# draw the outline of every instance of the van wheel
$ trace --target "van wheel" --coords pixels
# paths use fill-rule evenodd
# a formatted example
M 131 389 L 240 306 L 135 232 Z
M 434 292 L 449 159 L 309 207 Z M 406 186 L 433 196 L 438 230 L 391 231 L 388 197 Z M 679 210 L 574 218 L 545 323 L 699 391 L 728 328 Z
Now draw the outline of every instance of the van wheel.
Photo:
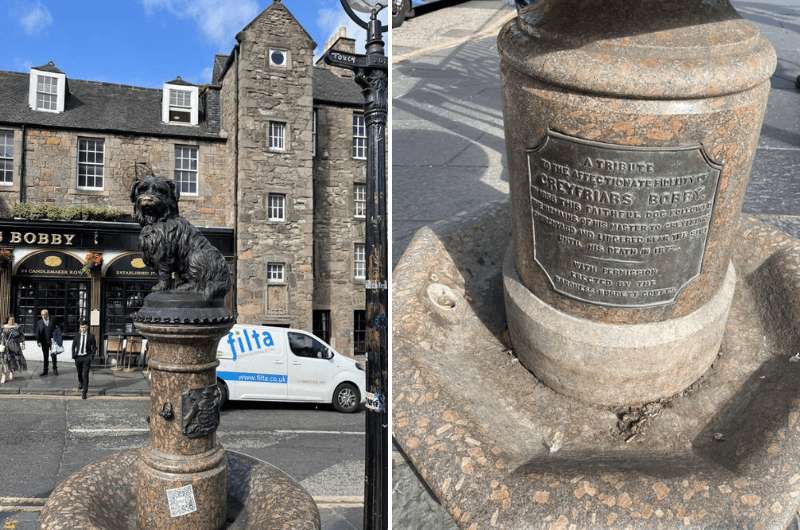
M 360 395 L 356 386 L 350 383 L 342 383 L 336 387 L 333 396 L 332 405 L 337 411 L 347 413 L 355 412 L 360 404 Z
M 217 384 L 220 390 L 221 397 L 220 402 L 220 409 L 227 403 L 229 396 L 228 388 L 225 382 L 221 379 L 217 379 Z

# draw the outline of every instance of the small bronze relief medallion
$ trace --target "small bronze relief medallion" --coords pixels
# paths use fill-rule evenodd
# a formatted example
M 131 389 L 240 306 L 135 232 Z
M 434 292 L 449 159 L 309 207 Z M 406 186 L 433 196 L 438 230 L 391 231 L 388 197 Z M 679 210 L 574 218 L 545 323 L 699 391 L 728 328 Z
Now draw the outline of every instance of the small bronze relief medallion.
M 189 438 L 197 438 L 209 435 L 215 431 L 219 424 L 220 416 L 221 394 L 217 385 L 215 384 L 206 387 L 188 390 L 182 394 L 182 433 Z

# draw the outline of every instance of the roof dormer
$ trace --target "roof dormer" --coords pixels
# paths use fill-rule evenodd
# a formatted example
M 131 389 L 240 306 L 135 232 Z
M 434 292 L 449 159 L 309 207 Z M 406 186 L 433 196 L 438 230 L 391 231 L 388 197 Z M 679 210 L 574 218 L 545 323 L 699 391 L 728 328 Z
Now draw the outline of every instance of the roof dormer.
M 45 65 L 31 68 L 30 72 L 29 87 L 29 105 L 31 109 L 38 111 L 60 113 L 64 111 L 67 88 L 66 75 L 51 61 Z
M 162 104 L 162 121 L 169 124 L 198 125 L 199 121 L 199 87 L 185 81 L 179 76 L 175 80 L 164 83 L 163 87 Z

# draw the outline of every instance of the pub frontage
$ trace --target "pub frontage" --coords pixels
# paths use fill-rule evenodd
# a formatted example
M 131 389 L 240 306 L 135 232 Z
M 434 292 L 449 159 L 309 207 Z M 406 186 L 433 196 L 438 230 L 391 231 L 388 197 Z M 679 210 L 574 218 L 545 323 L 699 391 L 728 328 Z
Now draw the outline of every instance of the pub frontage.
M 138 248 L 139 225 L 131 222 L 59 221 L 0 220 L 0 318 L 4 323 L 11 314 L 21 326 L 28 341 L 35 341 L 34 328 L 41 310 L 47 309 L 55 322 L 61 326 L 65 341 L 71 341 L 82 319 L 90 322 L 90 330 L 97 338 L 104 355 L 109 337 L 135 337 L 131 315 L 140 308 L 145 297 L 157 280 L 152 270 L 146 265 Z M 234 231 L 226 228 L 201 228 L 202 233 L 220 250 L 231 265 L 234 259 Z M 235 308 L 234 293 L 230 292 L 226 301 L 229 308 Z M 29 358 L 38 360 L 37 356 L 28 351 Z

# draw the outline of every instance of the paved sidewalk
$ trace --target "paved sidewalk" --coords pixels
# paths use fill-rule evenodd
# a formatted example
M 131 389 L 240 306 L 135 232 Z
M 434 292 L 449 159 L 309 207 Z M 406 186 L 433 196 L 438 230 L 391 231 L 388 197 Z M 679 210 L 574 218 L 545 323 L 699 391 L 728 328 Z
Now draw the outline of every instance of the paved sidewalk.
M 28 361 L 28 371 L 16 374 L 13 380 L 0 385 L 0 394 L 6 395 L 10 394 L 79 396 L 77 372 L 73 363 L 59 363 L 59 375 L 55 376 L 51 369 L 49 375 L 42 377 L 38 376 L 42 370 L 43 362 Z M 150 385 L 145 373 L 140 370 L 129 372 L 122 370 L 117 371 L 103 368 L 93 368 L 90 375 L 89 398 L 96 396 L 149 396 Z
M 496 33 L 511 10 L 503 0 L 477 0 L 407 20 L 393 35 L 393 90 L 392 257 L 395 266 L 417 229 L 484 207 L 488 202 L 508 200 L 508 178 L 505 168 L 505 145 Z M 741 15 L 756 23 L 778 52 L 779 59 L 750 182 L 742 209 L 800 239 L 800 93 L 793 84 L 800 71 L 800 3 L 795 0 L 732 0 Z M 393 457 L 393 516 L 397 529 L 422 527 L 436 529 L 454 527 L 399 453 Z

